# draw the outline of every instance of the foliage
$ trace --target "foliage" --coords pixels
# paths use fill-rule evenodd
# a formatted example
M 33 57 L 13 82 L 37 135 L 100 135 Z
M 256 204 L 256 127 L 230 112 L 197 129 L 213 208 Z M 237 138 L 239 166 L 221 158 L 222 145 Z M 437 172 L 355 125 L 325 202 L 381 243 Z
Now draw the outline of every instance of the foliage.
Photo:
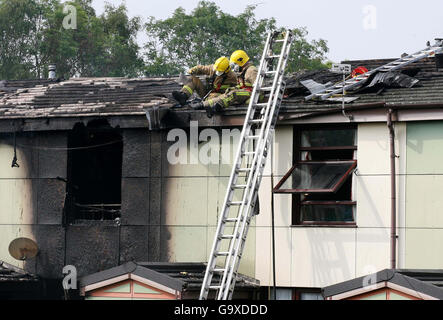
M 63 4 L 58 0 L 0 0 L 0 79 L 42 78 L 47 74 L 48 65 L 53 63 L 57 65 L 57 74 L 62 77 L 79 76 L 135 76 L 140 75 L 143 68 L 143 63 L 136 40 L 137 34 L 141 27 L 141 19 L 137 17 L 130 19 L 125 6 L 113 7 L 107 3 L 104 14 L 97 17 L 91 5 L 92 0 L 77 0 Z M 77 29 L 67 29 L 63 28 L 63 22 L 67 14 L 63 12 L 65 5 L 71 5 L 76 8 L 77 24 Z
M 144 26 L 141 17 L 128 17 L 126 5 L 114 6 L 106 3 L 104 13 L 98 16 L 92 6 L 92 0 L 74 0 L 63 3 L 59 0 L 0 0 L 0 79 L 45 78 L 48 72 L 48 65 L 57 64 L 57 76 L 64 78 L 75 76 L 90 77 L 108 76 L 113 77 L 162 76 L 175 75 L 197 64 L 211 64 L 222 55 L 229 56 L 235 50 L 244 49 L 256 64 L 261 56 L 267 32 L 278 29 L 276 19 L 258 19 L 255 13 L 256 5 L 248 6 L 241 14 L 233 15 L 224 12 L 212 1 L 200 1 L 194 10 L 189 14 L 182 8 L 176 9 L 171 17 L 161 20 L 150 17 Z M 326 40 L 307 41 L 308 32 L 305 28 L 293 29 L 296 37 L 288 66 L 289 72 L 305 69 L 325 68 L 325 56 L 328 51 Z M 67 15 L 64 11 L 66 4 L 76 7 L 76 29 L 66 29 L 63 23 Z M 142 29 L 149 35 L 143 53 L 137 42 L 137 36 Z
M 188 15 L 183 8 L 176 9 L 172 16 L 164 20 L 157 20 L 152 16 L 146 24 L 146 29 L 149 39 L 146 46 L 147 54 L 147 62 L 146 73 L 150 75 L 168 75 L 175 74 L 197 64 L 211 64 L 222 55 L 229 56 L 234 50 L 244 49 L 253 60 L 258 61 L 262 53 L 267 33 L 277 28 L 275 19 L 257 19 L 255 15 L 256 6 L 248 6 L 241 14 L 234 16 L 223 12 L 215 3 L 208 1 L 200 1 L 196 8 Z M 315 40 L 310 42 L 306 39 L 307 33 L 306 28 L 294 29 L 296 39 L 288 66 L 290 72 L 302 69 L 322 68 L 328 48 L 325 40 Z

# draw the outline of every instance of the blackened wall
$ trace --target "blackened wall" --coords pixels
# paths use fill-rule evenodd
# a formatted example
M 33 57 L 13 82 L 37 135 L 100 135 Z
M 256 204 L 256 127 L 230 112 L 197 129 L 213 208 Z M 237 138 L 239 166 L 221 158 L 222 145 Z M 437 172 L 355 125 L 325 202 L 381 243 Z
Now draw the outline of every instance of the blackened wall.
M 119 224 L 112 221 L 83 222 L 82 224 L 67 225 L 66 230 L 66 264 L 76 266 L 80 277 L 89 274 L 110 268 L 129 261 L 160 261 L 160 226 L 161 178 L 161 148 L 162 134 L 151 133 L 145 129 L 128 129 L 123 131 L 124 146 L 123 151 L 122 178 L 122 201 L 121 220 Z
M 1 188 L 5 189 L 14 188 L 14 197 L 5 197 L 0 213 L 1 223 L 0 229 L 6 229 L 1 239 L 0 259 L 24 268 L 28 271 L 52 279 L 63 279 L 62 268 L 67 265 L 73 265 L 77 267 L 79 277 L 110 268 L 129 261 L 161 261 L 160 234 L 161 184 L 161 159 L 162 133 L 152 133 L 145 129 L 128 129 L 122 131 L 124 143 L 122 171 L 122 207 L 120 224 L 114 221 L 96 221 L 76 223 L 66 225 L 63 218 L 65 202 L 68 154 L 67 149 L 67 133 L 62 131 L 23 133 L 17 135 L 18 155 L 21 168 L 10 169 L 13 153 L 13 135 L 0 135 L 0 151 L 2 151 L 0 178 Z M 27 237 L 36 241 L 40 251 L 36 258 L 28 261 L 23 265 L 9 256 L 7 249 L 9 243 L 17 237 Z
M 59 277 L 64 264 L 65 240 L 65 231 L 62 226 L 62 211 L 64 206 L 65 184 L 63 180 L 66 176 L 66 151 L 62 148 L 66 147 L 66 135 L 61 132 L 43 132 L 39 133 L 18 133 L 16 143 L 19 168 L 12 168 L 11 164 L 14 154 L 14 141 L 13 134 L 0 134 L 0 203 L 0 259 L 46 277 Z M 9 255 L 8 248 L 11 241 L 20 237 L 27 237 L 37 241 L 40 251 L 37 257 L 24 263 L 16 261 Z M 48 148 L 56 148 L 49 152 Z

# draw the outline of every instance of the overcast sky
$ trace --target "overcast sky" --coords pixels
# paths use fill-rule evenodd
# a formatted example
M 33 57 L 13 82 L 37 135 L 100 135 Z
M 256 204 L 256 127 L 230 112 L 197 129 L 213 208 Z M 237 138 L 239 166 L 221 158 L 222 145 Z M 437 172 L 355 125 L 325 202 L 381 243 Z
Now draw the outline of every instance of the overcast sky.
M 423 0 L 419 1 L 407 0 L 307 0 L 303 1 L 295 0 L 214 0 L 224 12 L 236 15 L 242 12 L 248 4 L 259 4 L 256 12 L 257 18 L 276 18 L 278 25 L 288 27 L 307 27 L 309 34 L 308 39 L 327 39 L 330 50 L 327 57 L 334 62 L 351 59 L 393 58 L 398 57 L 403 53 L 411 53 L 424 49 L 428 40 L 433 43 L 435 38 L 443 37 L 443 0 Z M 161 19 L 170 17 L 175 9 L 180 6 L 191 12 L 196 6 L 199 0 L 177 0 L 155 1 L 125 0 L 130 16 L 138 15 L 144 18 L 151 16 Z M 93 4 L 98 14 L 102 14 L 105 1 L 93 0 Z M 108 0 L 107 2 L 117 5 L 123 0 Z

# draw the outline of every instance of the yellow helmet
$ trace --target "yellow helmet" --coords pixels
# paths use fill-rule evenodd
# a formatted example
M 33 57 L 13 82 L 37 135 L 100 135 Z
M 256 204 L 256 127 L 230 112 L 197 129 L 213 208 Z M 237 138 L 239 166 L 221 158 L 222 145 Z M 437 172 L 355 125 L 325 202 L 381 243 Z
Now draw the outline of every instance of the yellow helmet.
M 230 62 L 238 65 L 241 67 L 243 67 L 250 59 L 246 52 L 242 50 L 237 50 L 231 55 Z
M 213 67 L 215 72 L 216 72 L 217 76 L 221 76 L 221 75 L 230 71 L 231 69 L 230 64 L 228 58 L 223 56 L 216 61 Z

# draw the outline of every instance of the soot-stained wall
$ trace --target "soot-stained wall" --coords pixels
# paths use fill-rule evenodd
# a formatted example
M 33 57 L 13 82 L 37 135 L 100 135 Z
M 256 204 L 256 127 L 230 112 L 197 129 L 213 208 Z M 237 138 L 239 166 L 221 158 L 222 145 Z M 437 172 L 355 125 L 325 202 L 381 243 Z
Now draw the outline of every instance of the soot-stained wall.
M 0 259 L 26 269 L 28 271 L 50 279 L 63 279 L 62 268 L 67 265 L 73 265 L 77 268 L 79 277 L 117 266 L 128 261 L 161 261 L 161 248 L 160 242 L 161 174 L 162 133 L 151 133 L 145 129 L 121 130 L 124 142 L 122 173 L 122 203 L 120 224 L 116 221 L 84 221 L 80 223 L 65 224 L 64 211 L 67 186 L 68 142 L 68 132 L 57 131 L 47 132 L 17 133 L 17 152 L 20 168 L 11 168 L 14 151 L 14 140 L 12 134 L 0 134 L 0 199 L 2 203 L 0 211 Z M 29 237 L 38 243 L 39 253 L 37 257 L 24 263 L 14 260 L 8 253 L 9 243 L 17 237 Z

